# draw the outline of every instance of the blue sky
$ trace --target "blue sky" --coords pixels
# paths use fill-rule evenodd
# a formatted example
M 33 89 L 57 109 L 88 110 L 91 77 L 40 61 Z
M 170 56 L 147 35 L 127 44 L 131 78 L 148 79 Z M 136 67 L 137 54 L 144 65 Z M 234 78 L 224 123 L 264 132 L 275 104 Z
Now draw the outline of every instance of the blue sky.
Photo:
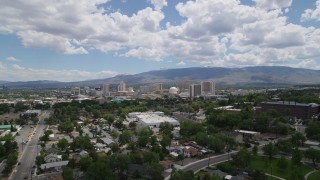
M 0 13 L 0 80 L 15 81 L 45 80 L 76 81 L 111 77 L 120 74 L 133 74 L 153 70 L 205 66 L 234 67 L 254 66 L 258 65 L 299 67 L 320 70 L 320 0 L 193 0 L 77 0 L 54 1 L 28 0 L 1 0 Z

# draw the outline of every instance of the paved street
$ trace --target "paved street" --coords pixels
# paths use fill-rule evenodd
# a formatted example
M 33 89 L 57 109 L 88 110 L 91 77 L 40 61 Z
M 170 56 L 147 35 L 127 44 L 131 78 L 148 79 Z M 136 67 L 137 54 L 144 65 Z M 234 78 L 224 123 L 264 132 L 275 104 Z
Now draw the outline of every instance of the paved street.
M 228 159 L 228 154 L 221 154 L 223 155 L 219 155 L 210 157 L 210 161 L 209 158 L 206 158 L 202 160 L 197 161 L 193 163 L 191 163 L 183 167 L 182 168 L 183 171 L 187 171 L 192 170 L 194 172 L 195 172 L 207 166 L 208 166 L 208 162 L 210 165 L 213 164 L 221 162 L 229 160 Z M 231 158 L 231 154 L 238 152 L 236 151 L 230 153 L 230 160 Z
M 22 146 L 21 141 L 25 141 L 26 139 L 30 140 L 23 147 L 23 151 L 18 161 L 22 164 L 21 165 L 17 165 L 10 177 L 9 179 L 31 179 L 31 174 L 32 168 L 35 164 L 35 159 L 37 155 L 40 150 L 40 145 L 38 145 L 38 143 L 39 137 L 43 135 L 44 130 L 46 126 L 44 123 L 44 119 L 48 117 L 49 117 L 49 111 L 43 111 L 43 112 L 39 117 L 39 124 L 36 125 L 34 129 L 35 130 L 31 129 L 31 134 L 29 138 L 28 134 L 29 134 L 28 126 L 24 127 L 25 128 L 16 139 L 20 142 L 19 145 L 19 151 L 21 151 L 22 149 L 21 144 Z M 34 136 L 32 136 L 32 133 L 34 133 Z

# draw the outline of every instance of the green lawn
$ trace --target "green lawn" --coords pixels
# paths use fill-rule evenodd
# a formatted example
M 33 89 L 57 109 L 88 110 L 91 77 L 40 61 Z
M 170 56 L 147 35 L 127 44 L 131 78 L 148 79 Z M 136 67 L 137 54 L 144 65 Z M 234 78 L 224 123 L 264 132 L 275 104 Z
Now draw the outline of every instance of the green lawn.
M 278 179 L 273 177 L 267 176 L 267 180 L 280 180 Z
M 278 164 L 278 159 L 273 158 L 273 159 L 270 160 L 268 157 L 254 157 L 249 165 L 250 169 L 253 169 L 260 170 L 267 173 L 286 179 L 292 179 L 292 176 L 295 175 L 299 175 L 303 177 L 304 175 L 312 170 L 311 168 L 301 165 L 297 166 L 292 164 L 291 161 L 292 160 L 286 160 L 287 164 L 285 168 L 285 166 L 279 167 Z
M 316 173 L 311 173 L 313 174 L 309 175 L 308 180 L 319 180 L 320 178 L 320 172 L 314 172 Z
M 257 157 L 252 157 L 252 159 L 250 163 L 248 168 L 252 170 L 259 170 L 266 173 L 283 178 L 284 179 L 303 179 L 304 175 L 313 170 L 314 169 L 312 169 L 301 164 L 302 165 L 296 165 L 292 164 L 291 160 L 285 159 L 284 158 L 281 162 L 280 160 L 281 159 L 274 158 L 270 160 L 268 157 L 256 156 Z M 316 173 L 311 174 L 308 179 L 309 180 L 319 180 L 320 178 L 320 172 L 316 172 Z M 198 176 L 203 176 L 204 172 L 199 171 L 196 175 L 196 179 L 197 177 Z M 276 178 L 272 178 L 274 177 L 267 176 L 269 180 L 279 180 Z M 226 165 L 231 163 L 229 162 L 223 162 L 225 163 L 220 163 Z M 233 167 L 234 170 L 237 167 Z M 228 171 L 227 169 L 226 172 Z

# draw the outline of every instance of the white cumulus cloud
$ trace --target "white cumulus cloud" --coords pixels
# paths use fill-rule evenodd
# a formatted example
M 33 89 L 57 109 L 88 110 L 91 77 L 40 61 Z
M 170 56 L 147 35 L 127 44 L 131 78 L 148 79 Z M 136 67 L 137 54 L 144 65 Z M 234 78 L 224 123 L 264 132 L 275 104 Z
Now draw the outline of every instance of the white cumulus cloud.
M 181 61 L 175 65 L 181 66 L 185 66 L 187 64 L 183 61 Z
M 91 79 L 98 79 L 112 77 L 117 75 L 118 73 L 111 71 L 102 71 L 94 72 L 75 70 L 59 70 L 41 69 L 27 68 L 16 64 L 8 65 L 4 64 L 0 62 L 0 78 L 9 81 L 21 81 L 44 80 L 56 80 L 64 82 L 81 81 Z
M 313 20 L 318 21 L 320 21 L 320 0 L 317 0 L 316 3 L 316 8 L 314 9 L 306 9 L 302 15 L 301 16 L 300 20 L 304 22 L 305 21 Z
M 93 49 L 123 57 L 133 57 L 147 60 L 160 61 L 168 57 L 175 59 L 179 62 L 196 62 L 202 65 L 219 66 L 272 65 L 292 64 L 293 61 L 319 58 L 320 36 L 319 29 L 312 27 L 307 27 L 297 24 L 289 23 L 283 12 L 288 12 L 293 0 L 254 0 L 255 6 L 242 5 L 240 0 L 196 0 L 181 2 L 175 5 L 176 10 L 183 20 L 179 23 L 162 22 L 167 19 L 165 12 L 160 10 L 171 1 L 161 0 L 146 0 L 155 7 L 147 7 L 139 10 L 131 15 L 126 15 L 120 11 L 110 12 L 100 4 L 108 4 L 109 0 L 80 0 L 76 1 L 70 0 L 58 1 L 50 0 L 46 1 L 38 0 L 3 0 L 0 9 L 0 34 L 14 34 L 18 36 L 25 47 L 42 48 L 49 48 L 64 54 L 88 54 Z M 316 9 L 305 11 L 301 18 L 303 20 L 319 19 L 320 0 L 318 0 Z
M 151 4 L 153 4 L 156 10 L 160 10 L 165 6 L 167 6 L 167 0 L 147 0 L 150 1 Z
M 262 8 L 267 9 L 271 9 L 286 8 L 291 6 L 292 2 L 292 0 L 253 0 L 256 4 L 256 6 Z
M 10 56 L 5 59 L 8 61 L 15 62 L 19 62 L 20 60 L 12 56 Z

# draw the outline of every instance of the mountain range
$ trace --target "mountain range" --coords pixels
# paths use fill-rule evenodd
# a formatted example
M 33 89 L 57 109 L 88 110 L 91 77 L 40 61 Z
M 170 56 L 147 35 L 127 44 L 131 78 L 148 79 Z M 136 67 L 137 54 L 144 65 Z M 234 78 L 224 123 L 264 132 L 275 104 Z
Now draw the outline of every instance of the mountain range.
M 212 67 L 198 67 L 174 69 L 158 70 L 135 74 L 133 75 L 119 75 L 111 78 L 90 80 L 75 82 L 69 82 L 49 81 L 45 80 L 39 81 L 15 82 L 0 81 L 0 85 L 12 88 L 54 88 L 72 86 L 90 86 L 99 85 L 104 83 L 117 84 L 122 80 L 127 84 L 144 84 L 160 82 L 163 83 L 173 83 L 183 79 L 195 80 L 193 81 L 211 80 L 221 85 L 232 86 L 262 86 L 279 85 L 283 86 L 290 85 L 299 85 L 320 84 L 320 70 L 315 70 L 299 68 L 295 68 L 280 66 L 252 66 L 254 67 L 234 68 Z

